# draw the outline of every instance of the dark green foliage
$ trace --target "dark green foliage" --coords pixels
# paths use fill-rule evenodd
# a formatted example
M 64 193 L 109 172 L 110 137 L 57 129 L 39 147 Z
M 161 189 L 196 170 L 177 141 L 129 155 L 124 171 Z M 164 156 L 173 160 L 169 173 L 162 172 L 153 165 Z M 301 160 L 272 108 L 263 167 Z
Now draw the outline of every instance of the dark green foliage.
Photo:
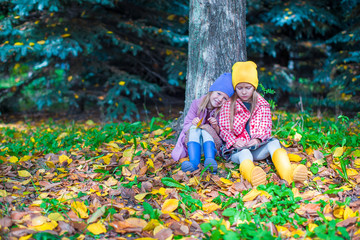
M 360 75 L 359 69 L 360 31 L 359 24 L 360 2 L 348 0 L 336 1 L 247 1 L 247 31 L 248 59 L 254 60 L 265 68 L 260 68 L 262 81 L 265 88 L 271 88 L 277 91 L 275 98 L 286 101 L 294 106 L 301 100 L 301 107 L 311 110 L 314 106 L 340 109 L 340 107 L 346 111 L 356 111 L 359 101 L 359 81 Z
M 135 105 L 138 100 L 157 99 L 162 90 L 173 90 L 172 86 L 181 85 L 186 71 L 187 21 L 188 1 L 181 1 L 125 1 L 109 0 L 105 1 L 91 0 L 65 1 L 45 0 L 21 1 L 1 1 L 0 6 L 0 39 L 1 81 L 8 84 L 0 84 L 0 101 L 3 111 L 10 107 L 16 108 L 17 103 L 35 104 L 39 110 L 58 104 L 62 108 L 79 108 L 83 111 L 86 105 L 97 108 L 99 104 L 108 117 L 114 118 L 121 114 L 128 119 L 134 114 L 140 117 Z
M 12 110 L 38 109 L 79 110 L 99 108 L 110 118 L 116 118 L 120 114 L 126 119 L 141 116 L 136 104 L 140 102 L 158 103 L 166 95 L 174 94 L 176 90 L 184 90 L 187 58 L 189 0 L 166 1 L 162 0 L 151 1 L 85 0 L 68 1 L 44 0 L 35 0 L 30 2 L 25 0 L 0 1 L 0 113 Z M 266 89 L 274 89 L 277 93 L 271 97 L 279 106 L 287 106 L 310 110 L 327 108 L 352 112 L 357 111 L 359 102 L 360 20 L 360 2 L 356 0 L 324 1 L 300 1 L 290 0 L 284 1 L 256 0 L 247 2 L 247 43 L 248 59 L 255 61 L 259 65 L 260 81 Z

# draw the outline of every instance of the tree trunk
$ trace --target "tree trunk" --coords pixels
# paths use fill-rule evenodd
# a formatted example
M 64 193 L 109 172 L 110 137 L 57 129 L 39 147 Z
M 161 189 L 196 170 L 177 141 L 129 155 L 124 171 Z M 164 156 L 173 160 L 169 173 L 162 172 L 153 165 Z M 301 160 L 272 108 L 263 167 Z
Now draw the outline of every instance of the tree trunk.
M 210 86 L 222 73 L 231 72 L 231 68 L 234 63 L 238 61 L 246 61 L 246 0 L 190 0 L 189 38 L 187 76 L 184 114 L 186 114 L 193 100 L 207 93 Z

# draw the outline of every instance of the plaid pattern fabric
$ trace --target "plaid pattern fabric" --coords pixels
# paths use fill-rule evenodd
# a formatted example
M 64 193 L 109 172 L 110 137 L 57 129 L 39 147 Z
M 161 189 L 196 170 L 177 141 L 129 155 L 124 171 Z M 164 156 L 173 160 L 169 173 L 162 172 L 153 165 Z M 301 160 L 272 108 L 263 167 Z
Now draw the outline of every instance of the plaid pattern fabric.
M 269 103 L 265 100 L 262 96 L 258 95 L 258 100 L 252 117 L 250 121 L 250 137 L 245 128 L 246 124 L 250 117 L 250 112 L 241 101 L 240 99 L 237 99 L 236 106 L 236 112 L 234 118 L 233 131 L 230 130 L 230 101 L 225 103 L 222 108 L 219 116 L 220 136 L 226 143 L 226 148 L 230 149 L 233 144 L 239 139 L 248 142 L 252 139 L 257 138 L 262 140 L 262 142 L 266 141 L 271 136 L 272 122 L 270 107 Z

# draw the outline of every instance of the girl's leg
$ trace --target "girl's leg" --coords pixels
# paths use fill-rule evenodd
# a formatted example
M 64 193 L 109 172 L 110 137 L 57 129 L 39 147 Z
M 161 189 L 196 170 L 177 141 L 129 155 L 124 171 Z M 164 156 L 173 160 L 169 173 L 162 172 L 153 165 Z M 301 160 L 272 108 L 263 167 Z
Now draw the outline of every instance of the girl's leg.
M 187 144 L 187 149 L 189 157 L 189 161 L 184 161 L 181 166 L 181 170 L 185 172 L 190 171 L 194 171 L 198 169 L 198 166 L 200 162 L 201 154 L 201 147 L 200 143 L 201 133 L 200 129 L 199 129 L 194 126 L 192 126 L 189 131 L 189 141 Z
M 276 138 L 276 140 L 271 141 L 265 145 L 256 150 L 252 151 L 255 160 L 260 160 L 264 159 L 270 155 L 271 155 L 273 163 L 281 178 L 286 180 L 290 184 L 292 181 L 301 182 L 305 181 L 307 177 L 307 170 L 306 166 L 301 164 L 299 165 L 291 164 L 287 153 L 285 149 L 281 148 L 280 142 Z
M 202 129 L 201 132 L 201 134 L 203 142 L 203 148 L 205 160 L 204 165 L 205 169 L 207 166 L 208 168 L 212 173 L 216 173 L 217 171 L 217 163 L 215 159 L 215 155 L 217 151 L 215 147 L 214 139 L 213 138 L 207 131 Z
M 243 177 L 249 182 L 251 183 L 253 187 L 266 183 L 266 174 L 263 169 L 258 166 L 253 165 L 253 156 L 249 149 L 244 149 L 239 152 L 231 156 L 232 161 L 240 164 L 240 172 Z
M 275 151 L 280 148 L 281 148 L 280 142 L 276 139 L 271 141 L 255 150 L 251 151 L 251 152 L 253 156 L 254 160 L 262 160 L 268 157 L 268 156 L 272 156 Z

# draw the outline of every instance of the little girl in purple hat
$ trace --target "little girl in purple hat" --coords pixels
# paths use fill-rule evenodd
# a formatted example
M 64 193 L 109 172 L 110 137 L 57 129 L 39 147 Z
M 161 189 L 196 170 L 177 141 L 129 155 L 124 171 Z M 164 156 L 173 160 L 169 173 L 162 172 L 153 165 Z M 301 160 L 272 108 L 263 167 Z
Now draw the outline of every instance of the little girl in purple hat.
M 207 94 L 193 101 L 187 114 L 184 120 L 184 125 L 177 141 L 176 145 L 171 154 L 173 159 L 176 161 L 189 155 L 189 161 L 184 161 L 181 166 L 181 170 L 185 172 L 189 171 L 191 172 L 197 170 L 200 162 L 202 151 L 205 157 L 204 168 L 208 167 L 213 173 L 217 173 L 217 163 L 215 160 L 215 154 L 219 151 L 222 141 L 219 136 L 219 131 L 218 118 L 221 106 L 234 94 L 234 89 L 232 85 L 232 77 L 230 73 L 224 73 L 212 84 Z

